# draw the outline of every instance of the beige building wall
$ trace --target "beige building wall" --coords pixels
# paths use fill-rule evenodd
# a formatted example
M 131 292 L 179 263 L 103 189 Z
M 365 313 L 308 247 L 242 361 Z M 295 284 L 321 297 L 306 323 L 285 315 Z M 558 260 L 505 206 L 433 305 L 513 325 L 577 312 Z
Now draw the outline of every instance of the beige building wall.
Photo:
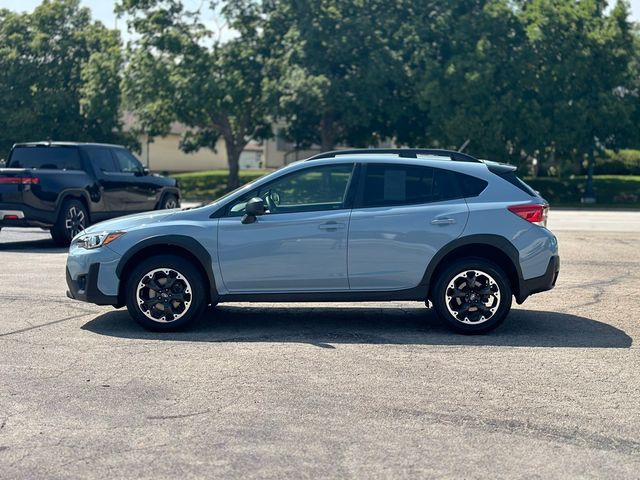
M 215 153 L 209 148 L 203 148 L 196 152 L 192 153 L 184 153 L 179 147 L 181 136 L 178 134 L 170 134 L 165 137 L 157 137 L 147 146 L 147 137 L 141 137 L 140 140 L 142 147 L 142 151 L 139 157 L 142 163 L 146 166 L 148 161 L 150 170 L 157 172 L 182 172 L 227 169 L 226 149 L 223 141 L 219 139 Z
M 165 137 L 155 137 L 147 150 L 147 137 L 143 136 L 139 138 L 142 148 L 142 152 L 139 157 L 144 166 L 148 165 L 152 171 L 161 172 L 179 172 L 202 171 L 228 168 L 224 141 L 219 139 L 215 152 L 210 149 L 204 148 L 194 153 L 187 154 L 181 151 L 179 146 L 181 135 L 185 130 L 185 126 L 175 122 L 171 127 L 171 133 Z M 320 152 L 320 146 L 314 145 L 306 150 L 296 150 L 295 145 L 281 138 L 277 133 L 287 125 L 281 122 L 277 122 L 272 125 L 275 137 L 259 143 L 253 142 L 247 145 L 240 158 L 240 168 L 244 169 L 259 168 L 276 169 L 293 162 L 310 157 Z M 134 115 L 128 113 L 124 115 L 125 130 L 135 123 Z M 394 146 L 394 141 L 390 141 L 378 146 L 385 149 Z

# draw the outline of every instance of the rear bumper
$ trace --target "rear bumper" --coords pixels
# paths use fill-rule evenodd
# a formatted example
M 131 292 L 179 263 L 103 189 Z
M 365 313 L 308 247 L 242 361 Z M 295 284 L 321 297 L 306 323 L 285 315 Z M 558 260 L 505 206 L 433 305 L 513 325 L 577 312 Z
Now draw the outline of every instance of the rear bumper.
M 56 211 L 51 212 L 33 208 L 23 204 L 0 203 L 0 228 L 5 227 L 36 227 L 47 228 L 52 227 L 56 220 Z M 12 219 L 4 218 L 7 216 L 13 216 L 18 217 Z
M 550 290 L 555 286 L 559 274 L 560 266 L 560 259 L 558 255 L 554 255 L 550 259 L 545 273 L 541 276 L 521 281 L 520 290 L 516 299 L 518 303 L 522 303 L 530 295 Z
M 21 210 L 0 210 L 0 219 L 4 219 L 6 217 L 15 217 L 15 219 L 24 219 L 24 212 Z
M 100 305 L 110 305 L 117 306 L 119 302 L 117 296 L 106 295 L 99 290 L 98 283 L 100 268 L 100 263 L 95 263 L 90 265 L 88 273 L 79 275 L 74 281 L 68 268 L 66 270 L 66 280 L 68 288 L 67 297 L 77 300 Z

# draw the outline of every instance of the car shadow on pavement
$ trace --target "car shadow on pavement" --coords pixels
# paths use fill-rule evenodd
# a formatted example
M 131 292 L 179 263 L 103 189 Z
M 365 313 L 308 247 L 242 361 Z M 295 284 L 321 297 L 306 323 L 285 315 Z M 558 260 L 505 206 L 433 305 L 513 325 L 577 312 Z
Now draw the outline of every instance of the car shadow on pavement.
M 47 238 L 37 240 L 0 242 L 0 252 L 31 253 L 64 253 L 68 252 L 68 247 L 60 247 L 55 244 L 52 239 Z
M 334 348 L 340 344 L 451 345 L 537 347 L 612 348 L 629 348 L 633 341 L 624 331 L 607 324 L 587 318 L 564 313 L 518 309 L 513 309 L 505 324 L 490 334 L 478 336 L 465 336 L 452 333 L 439 322 L 434 312 L 424 308 L 387 307 L 383 308 L 355 307 L 351 308 L 319 307 L 288 307 L 258 306 L 244 307 L 224 305 L 209 310 L 183 332 L 159 333 L 147 331 L 133 321 L 125 310 L 106 313 L 86 323 L 82 328 L 97 334 L 130 339 L 196 342 L 289 342 L 304 343 L 326 348 Z

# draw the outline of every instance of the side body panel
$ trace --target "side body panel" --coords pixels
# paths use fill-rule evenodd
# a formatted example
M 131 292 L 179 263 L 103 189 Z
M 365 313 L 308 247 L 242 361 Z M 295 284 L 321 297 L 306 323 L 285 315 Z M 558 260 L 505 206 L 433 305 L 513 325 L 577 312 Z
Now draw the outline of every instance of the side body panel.
M 334 290 L 348 290 L 347 265 L 347 238 L 350 210 L 288 213 L 261 216 L 253 224 L 242 224 L 239 217 L 228 217 L 219 219 L 218 232 L 218 259 L 224 286 L 229 293 L 250 292 L 288 292 Z
M 443 246 L 459 237 L 467 223 L 468 209 L 464 199 L 460 199 L 431 204 L 355 209 L 352 214 L 349 232 L 348 265 L 350 286 L 352 290 L 390 290 L 416 287 L 422 280 L 427 266 L 432 258 Z

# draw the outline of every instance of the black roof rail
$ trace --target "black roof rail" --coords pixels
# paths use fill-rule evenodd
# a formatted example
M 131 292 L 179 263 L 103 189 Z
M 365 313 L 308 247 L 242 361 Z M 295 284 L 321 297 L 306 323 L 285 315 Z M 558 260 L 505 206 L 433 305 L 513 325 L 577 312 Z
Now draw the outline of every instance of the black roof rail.
M 374 154 L 392 154 L 397 155 L 402 158 L 418 158 L 418 155 L 427 155 L 448 157 L 453 161 L 469 162 L 480 163 L 480 160 L 470 155 L 460 152 L 443 149 L 419 149 L 405 148 L 377 149 L 352 149 L 331 151 L 318 154 L 307 159 L 312 160 L 331 158 L 341 155 Z

